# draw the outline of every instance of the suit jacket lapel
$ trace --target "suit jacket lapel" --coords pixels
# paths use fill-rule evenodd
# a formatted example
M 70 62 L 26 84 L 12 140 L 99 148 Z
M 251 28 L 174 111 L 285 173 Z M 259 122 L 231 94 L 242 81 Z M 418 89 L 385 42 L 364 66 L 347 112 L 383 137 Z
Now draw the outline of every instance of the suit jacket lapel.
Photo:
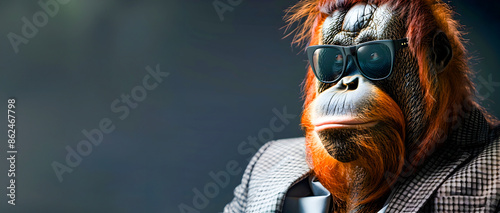
M 452 129 L 449 140 L 426 160 L 421 168 L 415 173 L 410 176 L 401 176 L 393 188 L 393 195 L 389 202 L 387 213 L 394 212 L 417 212 L 422 208 L 425 203 L 446 179 L 463 163 L 471 156 L 468 147 L 475 147 L 483 145 L 488 141 L 489 131 L 489 126 L 482 113 L 477 108 L 473 108 L 465 116 L 459 125 Z
M 400 178 L 393 188 L 394 194 L 389 202 L 387 213 L 394 212 L 418 212 L 419 210 L 431 196 L 447 178 L 451 174 L 471 155 L 466 152 L 461 152 L 456 149 L 452 150 L 444 148 L 442 153 L 438 153 L 426 161 L 424 166 L 420 170 L 408 177 L 400 177 Z
M 305 149 L 303 143 L 301 149 L 297 149 L 290 153 L 281 153 L 285 158 L 282 159 L 275 165 L 264 175 L 256 177 L 252 180 L 250 185 L 254 186 L 249 192 L 249 202 L 250 206 L 247 206 L 246 212 L 275 212 L 272 210 L 281 210 L 288 189 L 301 180 L 309 176 L 311 170 L 307 164 L 305 156 Z

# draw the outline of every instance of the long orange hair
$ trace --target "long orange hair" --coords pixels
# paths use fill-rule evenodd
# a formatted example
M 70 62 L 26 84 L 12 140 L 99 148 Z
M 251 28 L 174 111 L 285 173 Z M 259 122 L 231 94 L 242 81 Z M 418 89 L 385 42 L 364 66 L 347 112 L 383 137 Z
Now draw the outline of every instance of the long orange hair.
M 313 131 L 314 127 L 311 123 L 308 116 L 304 116 L 306 133 L 306 149 L 309 164 L 320 181 L 332 194 L 336 211 L 344 211 L 349 212 L 355 209 L 360 211 L 369 209 L 368 212 L 374 209 L 380 209 L 382 203 L 375 201 L 385 195 L 389 188 L 396 180 L 395 178 L 401 173 L 403 166 L 405 149 L 404 145 L 405 129 L 405 123 L 403 113 L 397 104 L 385 93 L 375 88 L 373 100 L 377 101 L 372 103 L 376 106 L 366 109 L 363 114 L 371 119 L 380 121 L 380 125 L 376 126 L 372 129 L 360 130 L 355 129 L 349 130 L 340 130 L 345 135 L 351 135 L 342 137 L 342 143 L 356 144 L 358 158 L 352 162 L 344 163 L 338 161 L 329 154 L 318 137 Z M 368 208 L 357 208 L 362 205 L 368 205 Z M 306 108 L 304 113 L 308 113 L 312 108 Z
M 290 30 L 290 34 L 294 34 L 293 43 L 300 44 L 315 45 L 319 44 L 321 35 L 320 31 L 323 22 L 330 12 L 342 7 L 347 8 L 359 2 L 365 2 L 378 5 L 389 3 L 406 22 L 406 36 L 409 40 L 410 53 L 417 59 L 421 86 L 422 86 L 427 120 L 432 121 L 427 124 L 425 133 L 418 143 L 406 148 L 413 151 L 411 163 L 416 165 L 421 160 L 434 148 L 436 142 L 441 140 L 457 119 L 449 119 L 457 117 L 459 112 L 468 105 L 473 105 L 480 108 L 473 99 L 474 89 L 473 84 L 469 78 L 472 74 L 467 65 L 466 49 L 463 44 L 462 33 L 457 29 L 461 26 L 452 17 L 453 13 L 447 4 L 434 0 L 312 0 L 303 0 L 288 9 L 285 19 L 288 23 L 287 30 L 297 24 L 294 29 Z M 438 76 L 431 71 L 429 55 L 432 41 L 432 34 L 438 30 L 443 31 L 449 40 L 452 48 L 453 56 L 446 68 Z M 315 76 L 309 67 L 303 86 L 305 102 L 303 108 L 307 108 L 316 97 Z M 302 113 L 302 124 L 305 125 L 308 114 Z M 497 122 L 494 118 L 485 113 L 490 123 Z
M 359 2 L 364 2 L 379 5 L 388 3 L 406 22 L 406 36 L 409 40 L 409 47 L 412 55 L 417 61 L 425 111 L 425 120 L 430 121 L 424 125 L 425 131 L 415 144 L 407 144 L 403 147 L 396 148 L 398 152 L 403 150 L 406 157 L 411 156 L 407 161 L 413 165 L 417 165 L 434 150 L 439 141 L 444 140 L 450 128 L 459 119 L 449 119 L 459 117 L 458 113 L 469 110 L 471 106 L 480 108 L 473 99 L 474 88 L 470 78 L 472 74 L 467 65 L 467 54 L 463 44 L 462 34 L 459 30 L 460 25 L 452 18 L 453 13 L 447 4 L 435 0 L 303 0 L 287 10 L 285 19 L 288 23 L 287 30 L 291 29 L 289 35 L 294 34 L 293 42 L 299 45 L 316 45 L 320 43 L 322 23 L 329 14 L 338 8 L 348 8 Z M 317 174 L 318 176 L 335 174 L 332 180 L 326 184 L 336 199 L 346 202 L 354 202 L 358 205 L 364 204 L 380 198 L 381 194 L 386 192 L 388 185 L 382 185 L 379 191 L 369 191 L 376 188 L 370 188 L 364 192 L 365 196 L 356 201 L 349 201 L 346 182 L 342 171 L 350 169 L 330 158 L 312 133 L 313 129 L 310 119 L 310 108 L 317 95 L 316 80 L 310 66 L 303 84 L 304 98 L 304 111 L 302 115 L 302 124 L 305 129 L 310 164 L 319 166 L 323 163 L 329 166 L 321 171 L 329 174 Z M 432 71 L 430 56 L 433 34 L 439 30 L 444 32 L 449 40 L 452 48 L 453 57 L 444 70 L 438 74 Z M 398 109 L 389 97 L 381 96 L 379 101 L 385 102 L 394 109 Z M 401 170 L 401 159 L 392 159 L 398 162 L 397 171 L 392 173 L 397 175 Z M 489 122 L 492 124 L 497 121 L 483 110 Z M 380 157 L 367 155 L 365 160 Z M 383 174 L 382 168 L 377 167 L 379 173 Z M 393 118 L 398 121 L 399 115 Z M 404 141 L 404 135 L 400 139 Z

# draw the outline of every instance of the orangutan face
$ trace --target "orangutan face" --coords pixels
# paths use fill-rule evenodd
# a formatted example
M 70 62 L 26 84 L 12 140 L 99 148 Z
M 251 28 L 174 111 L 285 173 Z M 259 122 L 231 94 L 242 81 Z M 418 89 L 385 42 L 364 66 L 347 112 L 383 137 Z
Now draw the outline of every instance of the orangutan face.
M 327 83 L 316 80 L 316 86 L 318 95 L 311 105 L 311 122 L 314 127 L 314 134 L 332 157 L 341 162 L 350 162 L 359 158 L 363 152 L 369 152 L 360 142 L 369 139 L 380 139 L 381 141 L 374 142 L 373 146 L 390 146 L 395 141 L 390 141 L 391 135 L 386 135 L 392 131 L 401 132 L 399 137 L 404 138 L 402 130 L 407 124 L 398 122 L 407 120 L 409 124 L 421 123 L 423 107 L 415 60 L 411 57 L 407 48 L 398 49 L 391 55 L 386 46 L 381 48 L 373 47 L 367 48 L 361 47 L 357 49 L 356 58 L 352 55 L 346 56 L 342 73 L 336 81 Z M 403 21 L 386 5 L 379 6 L 363 3 L 359 3 L 347 9 L 338 9 L 325 19 L 322 26 L 321 45 L 335 45 L 348 46 L 361 45 L 371 41 L 386 40 L 395 40 L 404 38 L 405 32 Z M 331 57 L 333 62 L 323 59 L 323 72 L 329 72 L 331 67 L 340 59 Z M 392 70 L 386 78 L 379 80 L 372 80 L 374 76 L 381 75 L 374 72 L 387 73 L 392 65 Z M 420 133 L 421 127 L 411 125 L 412 132 L 408 134 L 409 138 Z M 386 70 L 369 69 L 369 66 L 382 66 Z M 376 60 L 385 60 L 385 64 L 377 64 Z M 365 49 L 370 52 L 360 52 Z M 391 104 L 394 108 L 388 108 Z
M 443 111 L 449 102 L 440 106 L 434 103 L 434 98 L 440 88 L 436 88 L 437 74 L 444 70 L 452 57 L 452 49 L 446 35 L 436 27 L 431 10 L 423 10 L 411 15 L 420 18 L 415 21 L 406 18 L 411 8 L 422 8 L 419 2 L 398 2 L 393 5 L 388 3 L 378 5 L 346 0 L 320 2 L 320 14 L 316 20 L 317 28 L 313 28 L 312 45 L 306 48 L 311 68 L 306 81 L 306 102 L 302 119 L 302 123 L 306 131 L 306 143 L 308 162 L 321 183 L 332 193 L 338 209 L 349 211 L 356 209 L 378 209 L 394 180 L 386 178 L 385 173 L 398 178 L 408 153 L 418 152 L 418 157 L 410 158 L 416 162 L 423 157 L 423 152 L 434 143 L 435 133 L 427 138 L 427 133 L 436 131 L 436 127 L 431 120 L 441 122 L 436 116 Z M 451 85 L 449 78 L 439 78 L 440 84 Z M 431 26 L 424 32 L 419 30 L 428 22 Z M 447 72 L 443 76 L 450 76 L 455 73 Z M 458 94 L 464 94 L 468 91 L 462 89 Z M 447 100 L 442 95 L 439 100 Z

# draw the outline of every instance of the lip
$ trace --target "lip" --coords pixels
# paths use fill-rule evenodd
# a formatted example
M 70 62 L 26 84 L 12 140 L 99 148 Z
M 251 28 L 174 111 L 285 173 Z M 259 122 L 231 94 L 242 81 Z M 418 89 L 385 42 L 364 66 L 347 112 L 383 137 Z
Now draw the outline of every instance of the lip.
M 312 123 L 314 125 L 314 129 L 315 131 L 319 131 L 327 129 L 348 128 L 366 128 L 375 126 L 378 122 L 378 121 L 369 120 L 365 120 L 357 118 L 345 116 L 333 116 L 331 117 L 325 117 L 318 119 L 313 120 Z

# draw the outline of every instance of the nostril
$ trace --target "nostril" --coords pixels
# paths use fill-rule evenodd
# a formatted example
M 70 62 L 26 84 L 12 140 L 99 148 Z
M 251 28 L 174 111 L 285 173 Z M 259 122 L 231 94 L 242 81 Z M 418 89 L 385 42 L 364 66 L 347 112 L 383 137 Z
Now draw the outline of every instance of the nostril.
M 342 81 L 338 83 L 337 84 L 337 89 L 342 90 L 346 90 L 347 89 L 347 85 Z
M 358 88 L 360 81 L 359 77 L 357 76 L 348 76 L 343 78 L 332 87 L 339 91 L 344 91 L 355 90 Z
M 347 87 L 346 90 L 356 90 L 358 86 L 359 82 L 359 81 L 358 77 L 354 77 L 348 80 L 343 82 L 343 84 Z

